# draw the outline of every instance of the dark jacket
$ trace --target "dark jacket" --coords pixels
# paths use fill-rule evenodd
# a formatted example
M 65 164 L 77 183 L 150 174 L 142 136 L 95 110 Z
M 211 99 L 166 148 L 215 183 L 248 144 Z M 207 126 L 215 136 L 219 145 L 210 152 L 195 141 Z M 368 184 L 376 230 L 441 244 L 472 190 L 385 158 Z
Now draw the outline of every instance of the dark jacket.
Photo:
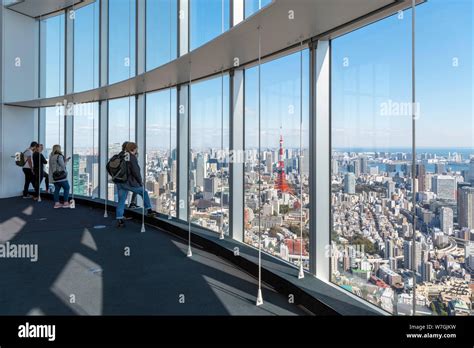
M 132 187 L 139 187 L 143 186 L 140 170 L 140 169 L 136 155 L 130 154 L 130 160 L 127 162 L 128 166 L 128 171 L 127 184 Z
M 44 174 L 44 164 L 46 164 L 48 163 L 43 154 L 38 152 L 34 152 L 32 156 L 33 162 L 33 166 L 35 175 L 38 175 L 38 168 L 40 168 L 39 174 L 40 173 L 42 177 Z

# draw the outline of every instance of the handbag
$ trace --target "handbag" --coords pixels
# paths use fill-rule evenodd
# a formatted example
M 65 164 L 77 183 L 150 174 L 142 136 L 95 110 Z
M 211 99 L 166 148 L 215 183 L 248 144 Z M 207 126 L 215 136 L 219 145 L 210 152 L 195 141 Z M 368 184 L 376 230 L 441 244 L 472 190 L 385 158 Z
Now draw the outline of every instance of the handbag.
M 53 172 L 53 180 L 55 181 L 59 181 L 67 178 L 67 174 L 66 171 L 62 170 L 57 170 Z M 58 154 L 56 161 L 56 162 L 59 166 L 58 160 L 59 158 L 59 155 Z

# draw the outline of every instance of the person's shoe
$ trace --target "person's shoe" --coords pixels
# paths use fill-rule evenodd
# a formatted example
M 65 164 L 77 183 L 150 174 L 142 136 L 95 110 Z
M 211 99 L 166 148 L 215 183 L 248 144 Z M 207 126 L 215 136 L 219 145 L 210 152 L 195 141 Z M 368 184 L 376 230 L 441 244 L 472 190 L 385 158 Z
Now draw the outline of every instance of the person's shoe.
M 28 194 L 29 195 L 23 195 L 22 198 L 24 199 L 28 199 L 32 198 L 32 196 Z
M 120 228 L 125 226 L 125 224 L 124 219 L 118 219 L 117 222 L 117 227 Z
M 147 212 L 147 216 L 150 217 L 155 217 L 159 214 L 151 209 L 148 209 Z
M 69 202 L 65 202 L 62 207 L 65 208 L 70 208 L 70 206 Z
M 36 201 L 38 200 L 38 197 L 37 196 L 33 196 L 33 200 Z
M 130 203 L 128 207 L 130 209 L 136 209 L 140 207 L 134 203 Z
M 64 206 L 62 204 L 58 202 L 59 203 L 55 203 L 54 208 L 54 209 L 61 208 Z
M 129 216 L 125 216 L 124 215 L 123 220 L 132 220 L 133 218 Z

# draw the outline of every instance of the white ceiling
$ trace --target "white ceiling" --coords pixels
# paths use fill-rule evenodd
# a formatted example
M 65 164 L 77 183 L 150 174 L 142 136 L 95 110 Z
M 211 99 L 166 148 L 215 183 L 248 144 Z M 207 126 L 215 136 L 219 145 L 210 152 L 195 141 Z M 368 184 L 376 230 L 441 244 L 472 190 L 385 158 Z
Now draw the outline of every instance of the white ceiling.
M 411 0 L 275 0 L 269 6 L 203 46 L 167 64 L 125 81 L 88 91 L 58 97 L 19 102 L 9 101 L 9 105 L 33 107 L 53 106 L 66 100 L 75 103 L 96 101 L 117 98 L 166 88 L 188 82 L 190 77 L 189 62 L 192 61 L 191 76 L 193 81 L 233 68 L 234 58 L 239 57 L 240 65 L 251 64 L 258 59 L 258 28 L 261 27 L 261 47 L 262 57 L 282 50 L 314 37 L 325 39 L 332 38 L 390 15 L 411 5 Z M 294 19 L 289 19 L 290 10 L 294 15 Z
M 6 7 L 12 10 L 34 18 L 47 15 L 65 8 L 73 5 L 77 5 L 83 2 L 85 0 L 16 0 L 19 1 L 10 5 L 7 4 Z

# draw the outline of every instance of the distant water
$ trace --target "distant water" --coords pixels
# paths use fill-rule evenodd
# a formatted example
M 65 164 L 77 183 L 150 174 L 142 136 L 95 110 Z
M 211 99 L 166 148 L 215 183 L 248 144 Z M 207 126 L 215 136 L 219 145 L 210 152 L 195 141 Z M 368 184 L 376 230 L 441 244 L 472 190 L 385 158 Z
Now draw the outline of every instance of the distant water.
M 418 157 L 424 153 L 436 155 L 438 157 L 448 158 L 449 154 L 453 155 L 455 153 L 462 155 L 462 161 L 468 161 L 470 157 L 474 157 L 474 149 L 472 148 L 417 148 L 417 153 Z M 411 148 L 388 148 L 384 149 L 380 148 L 375 149 L 365 148 L 334 148 L 333 151 L 338 152 L 374 153 L 377 152 L 385 152 L 393 154 L 396 153 L 402 153 L 411 154 Z M 464 170 L 469 170 L 469 163 L 460 163 L 458 164 L 446 164 L 446 170 L 454 172 L 460 172 Z M 386 172 L 386 164 L 382 163 L 373 163 L 369 163 L 369 167 L 378 167 L 380 172 Z M 425 164 L 426 171 L 430 173 L 435 173 L 435 164 Z M 402 164 L 396 164 L 396 171 L 401 171 Z M 345 172 L 345 168 L 340 168 L 341 172 Z
M 424 154 L 422 153 L 435 154 L 441 157 L 446 157 L 450 154 L 457 153 L 462 155 L 463 160 L 469 160 L 470 156 L 474 156 L 474 148 L 435 148 L 417 147 L 416 151 L 417 155 Z M 333 148 L 333 151 L 342 152 L 354 152 L 361 153 L 370 152 L 374 153 L 376 152 L 399 153 L 404 153 L 411 154 L 411 148 L 407 147 L 403 148 L 365 148 L 361 148 L 355 147 L 353 148 Z

